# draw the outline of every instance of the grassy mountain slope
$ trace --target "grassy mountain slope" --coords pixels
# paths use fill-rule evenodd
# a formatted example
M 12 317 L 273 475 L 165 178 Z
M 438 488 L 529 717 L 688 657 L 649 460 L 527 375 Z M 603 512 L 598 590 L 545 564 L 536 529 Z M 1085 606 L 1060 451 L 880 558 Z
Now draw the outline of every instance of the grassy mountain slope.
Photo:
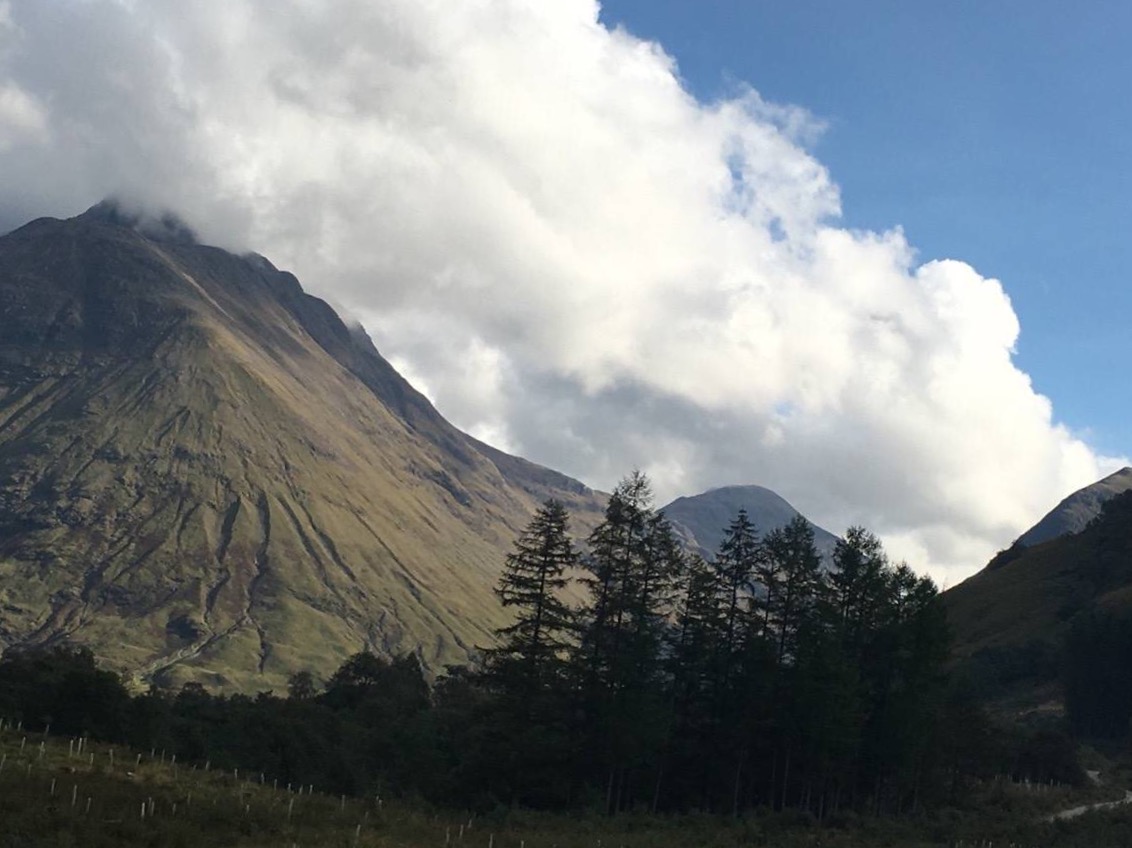
M 189 679 L 246 689 L 280 685 L 295 669 L 327 670 L 363 646 L 385 653 L 418 650 L 430 665 L 461 659 L 502 620 L 492 589 L 505 553 L 539 501 L 555 495 L 584 523 L 595 519 L 601 498 L 574 480 L 487 448 L 452 427 L 382 359 L 363 332 L 349 329 L 328 306 L 260 257 L 241 257 L 195 243 L 178 228 L 143 232 L 110 205 L 68 221 L 40 219 L 0 239 L 0 645 L 49 643 L 65 639 L 89 645 L 112 665 L 175 684 Z
M 944 594 L 958 661 L 979 667 L 981 674 L 995 677 L 1009 695 L 1043 683 L 1056 683 L 1060 670 L 1060 653 L 1073 617 L 1096 610 L 1119 611 L 1132 610 L 1132 491 L 1110 498 L 1097 518 L 1078 534 L 1062 536 L 1031 547 L 1016 546 L 998 556 L 990 566 Z M 1058 700 L 1057 686 L 1038 694 Z

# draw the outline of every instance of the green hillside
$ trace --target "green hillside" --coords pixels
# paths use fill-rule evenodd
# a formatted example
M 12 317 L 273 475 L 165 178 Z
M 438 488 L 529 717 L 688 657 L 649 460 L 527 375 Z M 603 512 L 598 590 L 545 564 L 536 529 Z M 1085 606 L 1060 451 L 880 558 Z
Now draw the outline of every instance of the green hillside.
M 1132 494 L 1124 493 L 1109 499 L 1096 519 L 1078 534 L 1064 536 L 1027 548 L 1018 545 L 998 555 L 986 569 L 943 594 L 953 635 L 955 656 L 992 694 L 1017 696 L 1027 710 L 1042 706 L 1059 713 L 1063 700 L 1060 684 L 1064 669 L 1064 646 L 1073 623 L 1093 615 L 1124 615 L 1132 611 Z

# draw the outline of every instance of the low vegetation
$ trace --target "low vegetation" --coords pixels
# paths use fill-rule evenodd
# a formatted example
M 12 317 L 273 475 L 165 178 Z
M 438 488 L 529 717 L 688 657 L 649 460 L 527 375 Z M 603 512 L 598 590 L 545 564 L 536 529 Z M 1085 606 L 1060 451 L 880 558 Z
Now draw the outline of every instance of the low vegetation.
M 22 726 L 6 726 L 0 735 L 0 845 L 10 848 L 153 846 L 180 848 L 203 846 L 380 846 L 473 848 L 595 848 L 612 845 L 627 848 L 734 848 L 750 846 L 850 848 L 1003 845 L 1050 848 L 1127 845 L 1132 837 L 1132 808 L 1119 808 L 1063 822 L 1045 822 L 1050 812 L 1102 795 L 1072 789 L 992 780 L 972 798 L 973 805 L 896 818 L 843 813 L 819 825 L 810 817 L 759 808 L 739 818 L 698 815 L 623 814 L 614 818 L 590 813 L 556 814 L 500 808 L 478 813 L 437 807 L 418 800 L 336 796 L 308 786 L 286 786 L 261 773 L 176 761 L 168 752 L 135 750 L 79 738 L 27 733 Z

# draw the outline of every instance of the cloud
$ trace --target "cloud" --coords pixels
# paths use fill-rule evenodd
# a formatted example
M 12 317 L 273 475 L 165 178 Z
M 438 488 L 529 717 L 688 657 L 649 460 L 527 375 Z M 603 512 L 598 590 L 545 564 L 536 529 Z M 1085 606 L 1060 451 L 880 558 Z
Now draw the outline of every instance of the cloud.
M 6 150 L 19 143 L 26 143 L 29 138 L 34 141 L 42 140 L 45 127 L 45 118 L 43 108 L 24 91 L 14 84 L 8 83 L 0 87 L 0 150 Z
M 423 383 L 441 410 L 460 426 L 604 488 L 636 465 L 651 471 L 662 498 L 738 481 L 770 485 L 831 530 L 864 522 L 916 566 L 951 580 L 977 567 L 1071 489 L 1092 481 L 1110 464 L 1055 421 L 1050 404 L 1011 361 L 1019 325 L 1003 287 L 960 261 L 922 261 L 899 228 L 877 234 L 841 226 L 838 187 L 809 147 L 823 129 L 804 109 L 765 102 L 753 88 L 739 86 L 720 102 L 700 103 L 683 88 L 674 62 L 660 46 L 600 24 L 596 2 L 345 0 L 316 4 L 295 0 L 150 0 L 12 0 L 0 4 L 0 168 L 6 177 L 0 226 L 43 214 L 68 215 L 112 192 L 155 207 L 175 209 L 212 242 L 260 251 L 365 320 L 383 351 Z

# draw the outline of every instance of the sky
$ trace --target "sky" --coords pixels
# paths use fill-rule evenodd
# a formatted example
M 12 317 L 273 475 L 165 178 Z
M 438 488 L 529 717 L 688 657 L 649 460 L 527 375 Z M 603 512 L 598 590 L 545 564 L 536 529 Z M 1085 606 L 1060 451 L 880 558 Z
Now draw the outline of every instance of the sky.
M 148 211 L 174 210 L 212 244 L 260 252 L 367 327 L 381 351 L 457 425 L 502 447 L 606 489 L 634 467 L 650 473 L 660 502 L 714 486 L 753 482 L 776 490 L 811 519 L 835 532 L 860 523 L 879 533 L 891 554 L 948 586 L 972 573 L 1064 496 L 1125 462 L 1119 366 L 1126 359 L 1122 273 L 1130 257 L 1120 235 L 1128 180 L 1124 166 L 1127 11 L 1099 2 L 1071 18 L 1052 3 L 822 3 L 469 0 L 270 0 L 0 0 L 0 232 L 41 214 L 65 218 L 110 195 Z
M 1124 320 L 1132 311 L 1132 286 L 1126 284 L 1132 253 L 1126 225 L 1132 209 L 1132 170 L 1127 163 L 1132 120 L 1125 84 L 1132 76 L 1132 5 L 1096 0 L 1070 7 L 1055 0 L 1013 0 L 910 3 L 899 0 L 763 2 L 656 0 L 607 0 L 601 19 L 662 43 L 678 62 L 681 76 L 696 95 L 709 100 L 727 93 L 739 79 L 751 82 L 767 99 L 804 105 L 828 126 L 814 148 L 842 190 L 843 221 L 848 226 L 883 230 L 900 224 L 922 258 L 957 257 L 1003 282 L 1022 325 L 1016 361 L 1055 402 L 1059 418 L 1111 455 L 1126 454 L 1130 440 L 1122 365 L 1132 356 L 1132 339 Z

